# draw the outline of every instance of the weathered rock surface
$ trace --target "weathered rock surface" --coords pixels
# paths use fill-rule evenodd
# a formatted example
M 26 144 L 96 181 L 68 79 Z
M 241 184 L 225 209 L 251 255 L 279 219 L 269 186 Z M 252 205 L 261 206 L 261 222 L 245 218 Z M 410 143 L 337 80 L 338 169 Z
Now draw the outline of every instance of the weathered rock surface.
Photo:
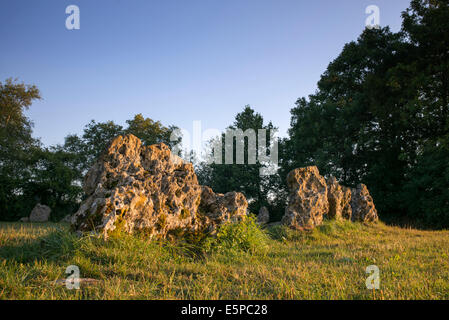
M 29 219 L 30 222 L 47 222 L 50 216 L 51 212 L 51 208 L 45 205 L 38 203 L 33 209 L 30 214 Z
M 340 185 L 335 177 L 331 176 L 327 180 L 327 196 L 329 204 L 329 208 L 328 217 L 331 219 L 341 220 L 344 219 L 351 220 L 352 213 L 351 202 L 351 189 L 347 187 Z
M 352 213 L 352 221 L 369 222 L 374 222 L 378 220 L 378 215 L 372 198 L 365 184 L 359 184 L 356 189 L 352 189 L 352 197 L 351 201 Z
M 135 135 L 117 136 L 86 175 L 83 187 L 87 197 L 72 219 L 72 227 L 79 231 L 93 231 L 101 233 L 106 237 L 122 232 L 130 233 L 141 231 L 149 235 L 164 237 L 172 233 L 205 230 L 213 232 L 220 223 L 241 219 L 247 212 L 247 202 L 242 193 L 230 192 L 223 195 L 214 193 L 209 187 L 199 186 L 193 165 L 172 154 L 168 146 L 162 143 L 145 147 Z
M 238 192 L 229 192 L 225 194 L 218 193 L 214 193 L 210 187 L 205 186 L 201 186 L 202 190 L 200 204 L 198 210 L 203 216 L 207 217 L 207 224 L 211 226 L 218 225 L 229 221 L 234 222 L 238 221 L 242 216 L 246 215 L 248 203 L 243 194 Z
M 294 229 L 303 230 L 311 229 L 320 224 L 323 219 L 323 215 L 327 214 L 329 210 L 329 205 L 327 197 L 327 187 L 325 179 L 320 175 L 317 166 L 311 166 L 292 170 L 287 177 L 287 183 L 289 191 L 289 202 L 282 219 L 282 223 Z
M 257 218 L 257 222 L 260 224 L 266 224 L 269 222 L 270 218 L 268 209 L 264 206 L 260 208 Z

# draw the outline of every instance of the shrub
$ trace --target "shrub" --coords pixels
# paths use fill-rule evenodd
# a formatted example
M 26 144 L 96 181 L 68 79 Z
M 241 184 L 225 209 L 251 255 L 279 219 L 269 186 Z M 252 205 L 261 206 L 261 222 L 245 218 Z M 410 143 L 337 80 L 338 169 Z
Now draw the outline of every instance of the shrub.
M 268 236 L 265 230 L 262 229 L 256 222 L 256 218 L 254 215 L 250 215 L 238 223 L 227 223 L 221 226 L 214 238 L 208 238 L 204 245 L 206 251 L 242 251 L 254 253 L 263 250 L 267 249 L 267 244 Z

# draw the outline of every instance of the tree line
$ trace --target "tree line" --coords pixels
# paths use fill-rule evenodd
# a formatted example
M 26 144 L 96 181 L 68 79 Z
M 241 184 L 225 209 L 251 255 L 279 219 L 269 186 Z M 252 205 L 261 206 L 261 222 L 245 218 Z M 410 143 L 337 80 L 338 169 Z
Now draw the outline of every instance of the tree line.
M 217 192 L 242 191 L 249 200 L 249 209 L 256 213 L 263 205 L 269 209 L 273 220 L 278 220 L 282 216 L 286 201 L 285 178 L 290 169 L 316 164 L 324 176 L 334 175 L 342 184 L 349 186 L 364 183 L 368 186 L 377 206 L 381 219 L 393 222 L 409 221 L 417 225 L 433 227 L 449 227 L 449 123 L 448 119 L 449 75 L 449 4 L 442 0 L 413 0 L 407 10 L 402 13 L 402 29 L 396 33 L 387 28 L 365 29 L 357 40 L 346 44 L 337 58 L 330 63 L 320 79 L 315 93 L 298 99 L 291 111 L 291 121 L 287 136 L 279 141 L 279 166 L 275 175 L 259 176 L 259 170 L 265 163 L 248 164 L 246 156 L 244 165 L 211 164 L 200 160 L 195 162 L 196 170 L 201 183 L 212 187 Z M 82 177 L 111 139 L 117 135 L 131 133 L 143 140 L 146 145 L 162 142 L 172 145 L 169 138 L 176 126 L 166 126 L 140 114 L 127 121 L 125 128 L 111 121 L 101 122 L 92 121 L 86 125 L 82 135 L 68 135 L 62 145 L 45 147 L 32 136 L 32 123 L 23 113 L 41 95 L 36 86 L 23 84 L 9 79 L 0 84 L 0 220 L 15 220 L 28 214 L 36 202 L 41 202 L 53 208 L 53 220 L 75 211 L 83 196 L 81 185 Z M 248 105 L 230 123 L 229 129 L 267 129 L 268 138 L 276 127 Z

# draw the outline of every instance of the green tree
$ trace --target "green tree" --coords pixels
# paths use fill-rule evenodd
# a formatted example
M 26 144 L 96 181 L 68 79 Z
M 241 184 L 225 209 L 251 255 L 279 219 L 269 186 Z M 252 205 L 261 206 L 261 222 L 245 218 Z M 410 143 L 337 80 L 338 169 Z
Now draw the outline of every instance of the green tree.
M 289 138 L 285 143 L 285 156 L 291 160 L 283 161 L 283 177 L 293 168 L 316 164 L 324 175 L 335 175 L 343 184 L 354 185 L 362 181 L 374 188 L 374 193 L 386 190 L 385 184 L 380 189 L 381 182 L 375 180 L 382 177 L 384 183 L 389 172 L 394 175 L 389 178 L 393 186 L 399 182 L 403 173 L 404 163 L 400 161 L 399 153 L 407 141 L 398 133 L 403 129 L 400 122 L 401 117 L 409 117 L 407 106 L 398 99 L 395 87 L 391 80 L 389 70 L 396 65 L 404 52 L 400 34 L 392 34 L 388 28 L 379 30 L 365 30 L 357 41 L 347 44 L 340 55 L 330 64 L 318 83 L 318 92 L 307 99 L 302 98 L 297 101 L 296 108 L 292 109 L 291 127 L 289 131 Z M 380 158 L 386 159 L 383 164 L 391 167 L 376 167 Z
M 84 132 L 82 138 L 83 143 L 81 144 L 82 148 L 81 152 L 84 153 L 87 160 L 87 165 L 90 167 L 93 163 L 100 155 L 106 148 L 113 138 L 119 135 L 124 133 L 122 125 L 115 124 L 113 121 L 99 122 L 92 120 L 84 129 Z M 77 145 L 80 142 L 74 140 L 74 141 Z
M 119 135 L 128 134 L 133 134 L 142 140 L 145 145 L 149 145 L 163 142 L 170 146 L 175 142 L 170 142 L 170 138 L 172 131 L 177 128 L 174 126 L 164 127 L 160 121 L 154 121 L 149 118 L 144 118 L 142 114 L 138 114 L 132 119 L 126 121 L 128 127 L 124 128 L 112 121 L 98 122 L 91 120 L 84 128 L 82 136 L 74 135 L 70 135 L 66 136 L 64 144 L 61 148 L 66 152 L 76 154 L 73 165 L 78 169 L 81 175 L 84 175 L 87 171 L 106 148 L 112 139 Z
M 134 135 L 142 140 L 145 145 L 150 145 L 160 143 L 164 143 L 172 147 L 172 141 L 171 143 L 170 138 L 172 131 L 177 128 L 174 126 L 165 127 L 160 121 L 155 121 L 149 118 L 144 118 L 142 114 L 136 114 L 133 119 L 125 121 L 128 125 L 125 131 L 125 133 Z
M 449 226 L 449 100 L 449 2 L 440 0 L 413 0 L 408 10 L 403 13 L 403 31 L 410 43 L 409 53 L 414 58 L 404 66 L 408 73 L 407 81 L 409 85 L 416 93 L 415 98 L 409 102 L 419 111 L 419 125 L 415 125 L 413 129 L 418 132 L 417 140 L 420 144 L 416 150 L 416 158 L 407 168 L 407 179 L 403 189 L 401 202 L 410 215 L 431 226 L 445 227 Z
M 30 172 L 30 177 L 25 186 L 24 191 L 28 198 L 33 199 L 37 202 L 43 203 L 49 206 L 52 210 L 51 219 L 54 221 L 58 221 L 66 215 L 74 213 L 77 208 L 82 195 L 82 188 L 79 182 L 82 178 L 76 164 L 76 154 L 65 152 L 59 147 L 38 149 L 33 153 L 31 163 L 29 168 Z
M 248 157 L 248 137 L 233 137 L 233 160 L 232 164 L 225 164 L 225 135 L 223 134 L 221 138 L 222 152 L 222 164 L 213 163 L 209 164 L 204 163 L 197 169 L 200 183 L 211 186 L 214 191 L 222 193 L 235 190 L 243 193 L 247 198 L 249 202 L 249 211 L 257 213 L 261 206 L 268 206 L 272 214 L 279 215 L 280 206 L 278 201 L 282 191 L 280 178 L 277 173 L 267 176 L 260 176 L 260 169 L 267 166 L 267 164 L 257 159 L 255 164 L 250 163 Z M 266 148 L 276 129 L 271 122 L 264 124 L 264 120 L 261 114 L 255 112 L 250 106 L 246 106 L 242 112 L 236 115 L 234 123 L 227 128 L 233 130 L 240 129 L 243 133 L 248 129 L 254 130 L 256 137 L 259 129 L 267 129 Z M 244 147 L 244 164 L 237 164 L 236 153 L 237 139 L 244 139 L 240 142 Z M 256 150 L 259 146 L 259 141 L 256 141 Z
M 35 149 L 39 148 L 39 141 L 32 138 L 32 122 L 25 116 L 24 112 L 32 105 L 33 101 L 41 99 L 40 93 L 37 87 L 33 85 L 26 85 L 8 78 L 4 83 L 0 82 L 0 220 L 6 220 L 15 219 L 21 216 L 23 212 L 30 209 L 30 202 L 24 201 L 24 188 L 29 178 L 30 173 L 28 169 L 31 158 L 30 155 Z
M 388 28 L 365 30 L 357 40 L 347 44 L 339 56 L 330 64 L 318 83 L 318 91 L 307 99 L 299 99 L 296 107 L 291 110 L 292 116 L 289 138 L 282 142 L 282 176 L 293 168 L 315 164 L 324 175 L 334 174 L 341 182 L 350 186 L 362 182 L 368 185 L 382 217 L 394 216 L 427 217 L 427 221 L 443 220 L 441 208 L 447 206 L 447 194 L 444 190 L 448 188 L 447 171 L 448 161 L 443 161 L 446 151 L 448 123 L 448 58 L 449 14 L 447 1 L 414 0 L 408 10 L 403 13 L 403 27 L 400 33 L 392 33 Z M 434 190 L 430 192 L 419 192 L 419 190 Z M 429 218 L 439 216 L 438 220 Z

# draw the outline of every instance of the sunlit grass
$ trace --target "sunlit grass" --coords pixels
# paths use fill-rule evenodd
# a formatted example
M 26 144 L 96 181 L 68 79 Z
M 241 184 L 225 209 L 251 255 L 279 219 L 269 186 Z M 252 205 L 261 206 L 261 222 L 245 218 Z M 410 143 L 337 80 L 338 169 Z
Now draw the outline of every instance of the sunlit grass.
M 229 247 L 229 239 L 225 237 L 217 244 L 203 247 L 203 243 L 196 244 L 151 242 L 143 238 L 128 236 L 106 242 L 93 237 L 79 238 L 68 232 L 67 224 L 38 224 L 0 223 L 0 299 L 7 299 L 449 299 L 449 231 L 423 231 L 390 227 L 383 224 L 367 225 L 356 223 L 328 221 L 310 233 L 301 233 L 278 226 L 268 228 L 263 235 L 254 230 L 254 237 L 236 243 L 241 249 Z M 63 285 L 55 284 L 55 280 L 66 278 L 65 270 L 68 265 L 77 265 L 81 271 L 81 277 L 99 279 L 99 283 L 92 285 L 81 284 L 81 290 L 69 290 Z M 373 264 L 380 268 L 380 290 L 366 290 L 365 281 L 368 276 L 364 268 Z M 236 237 L 240 228 L 226 232 Z M 253 247 L 259 240 L 261 244 L 260 250 Z

